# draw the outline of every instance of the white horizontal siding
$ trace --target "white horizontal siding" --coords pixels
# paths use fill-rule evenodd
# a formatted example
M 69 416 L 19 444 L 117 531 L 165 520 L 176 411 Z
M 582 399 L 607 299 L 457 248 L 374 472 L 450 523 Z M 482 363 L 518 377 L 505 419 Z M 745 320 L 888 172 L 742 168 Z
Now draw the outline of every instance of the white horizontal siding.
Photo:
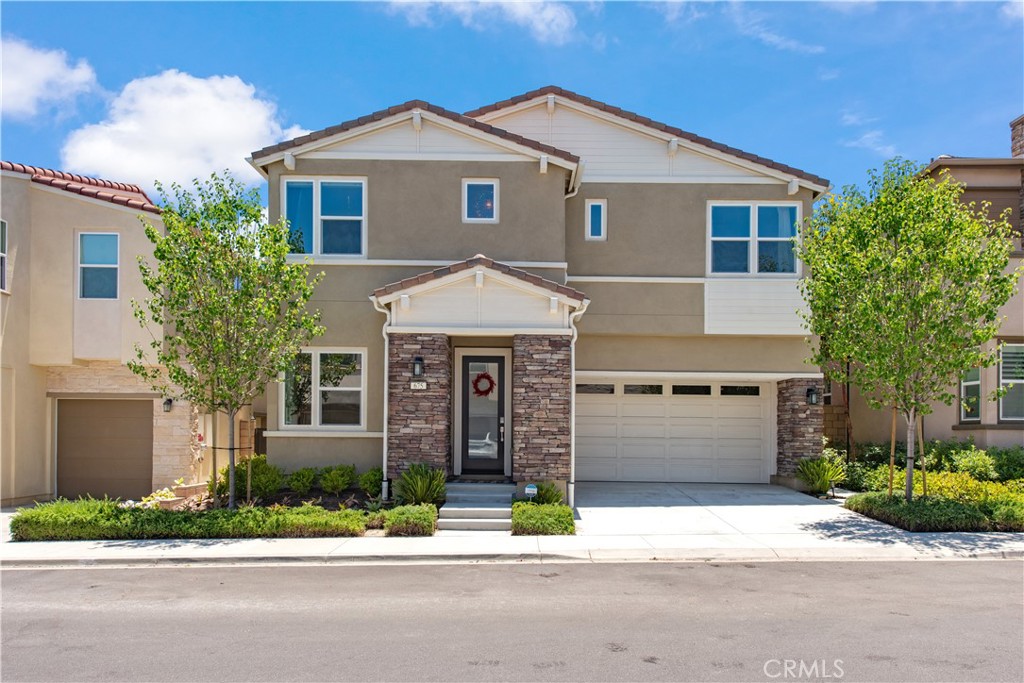
M 526 157 L 480 139 L 461 134 L 449 128 L 423 120 L 420 131 L 415 130 L 410 120 L 403 120 L 395 124 L 317 150 L 309 155 L 313 158 L 331 154 L 335 155 L 354 154 L 364 158 L 373 154 L 388 155 L 398 154 L 412 158 L 419 154 L 426 156 L 449 155 L 459 158 L 506 156 L 510 158 Z
M 807 335 L 797 311 L 803 309 L 804 305 L 795 280 L 717 280 L 710 277 L 705 284 L 705 334 L 775 335 L 802 336 Z
M 556 312 L 550 312 L 550 299 L 498 281 L 486 276 L 483 287 L 477 287 L 475 275 L 443 286 L 410 295 L 408 308 L 403 308 L 400 299 L 392 305 L 394 311 L 393 324 L 398 327 L 462 327 L 466 328 L 551 329 L 566 327 L 568 311 L 565 304 L 559 303 Z

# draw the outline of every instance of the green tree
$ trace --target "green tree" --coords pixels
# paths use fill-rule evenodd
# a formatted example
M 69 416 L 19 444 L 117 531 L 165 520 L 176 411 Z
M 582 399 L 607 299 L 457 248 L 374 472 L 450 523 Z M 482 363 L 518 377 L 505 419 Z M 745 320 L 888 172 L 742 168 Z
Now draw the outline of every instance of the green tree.
M 988 218 L 988 204 L 962 203 L 963 187 L 943 171 L 937 178 L 924 175 L 921 167 L 899 158 L 886 163 L 882 172 L 871 171 L 867 193 L 851 185 L 825 199 L 805 226 L 798 252 L 810 275 L 799 283 L 807 306 L 805 324 L 812 334 L 812 362 L 830 371 L 849 361 L 849 378 L 873 408 L 895 407 L 906 420 L 906 499 L 911 500 L 916 419 L 931 412 L 931 402 L 953 403 L 957 396 L 950 390 L 968 369 L 992 365 L 998 357 L 998 347 L 989 346 L 1001 323 L 999 309 L 1011 298 L 1021 271 L 1007 270 L 1014 234 L 1005 213 L 996 220 Z
M 174 184 L 171 197 L 158 185 L 162 199 L 164 234 L 143 218 L 146 234 L 154 246 L 155 267 L 139 257 L 142 280 L 151 296 L 143 302 L 132 301 L 135 317 L 144 328 L 162 331 L 145 347 L 136 344 L 136 358 L 128 366 L 164 396 L 183 399 L 211 413 L 225 413 L 229 426 L 228 490 L 230 508 L 235 506 L 235 444 L 234 421 L 238 412 L 264 391 L 267 384 L 288 369 L 302 346 L 325 331 L 319 324 L 319 311 L 311 312 L 306 307 L 323 272 L 311 277 L 307 264 L 288 261 L 290 232 L 285 220 L 268 225 L 257 191 L 247 189 L 226 172 L 203 182 L 195 180 L 192 193 Z

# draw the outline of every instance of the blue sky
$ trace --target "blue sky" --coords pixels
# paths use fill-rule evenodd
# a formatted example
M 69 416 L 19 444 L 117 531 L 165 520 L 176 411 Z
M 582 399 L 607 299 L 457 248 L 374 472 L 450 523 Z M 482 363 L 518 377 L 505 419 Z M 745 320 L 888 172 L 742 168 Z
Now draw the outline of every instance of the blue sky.
M 864 182 L 866 170 L 897 154 L 924 162 L 937 155 L 1008 156 L 1010 120 L 1024 113 L 1024 0 L 1009 2 L 710 3 L 543 2 L 527 3 L 2 3 L 3 74 L 1 158 L 152 186 L 153 179 L 180 181 L 227 167 L 255 182 L 242 157 L 260 147 L 417 97 L 460 112 L 552 83 L 739 148 L 827 177 L 836 185 Z

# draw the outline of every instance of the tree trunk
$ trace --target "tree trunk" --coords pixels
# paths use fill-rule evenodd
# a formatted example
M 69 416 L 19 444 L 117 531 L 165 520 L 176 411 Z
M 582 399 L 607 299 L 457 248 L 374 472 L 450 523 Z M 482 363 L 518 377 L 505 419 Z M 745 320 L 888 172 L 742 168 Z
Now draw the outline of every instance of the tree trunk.
M 891 431 L 890 454 L 888 484 L 888 495 L 893 496 L 893 487 L 895 456 L 895 437 L 896 429 L 897 409 L 894 405 L 892 413 Z
M 217 490 L 219 482 L 218 479 L 219 475 L 217 467 L 217 413 L 213 414 L 212 426 L 208 448 L 211 454 L 211 475 L 213 483 L 213 504 L 214 508 L 220 508 L 220 499 Z
M 229 474 L 228 480 L 229 498 L 228 505 L 229 509 L 234 510 L 236 506 L 235 493 L 235 478 L 236 474 L 235 467 L 235 443 L 234 412 L 228 412 L 228 419 L 229 441 L 228 475 Z
M 906 467 L 905 486 L 905 498 L 908 503 L 912 501 L 913 495 L 913 478 L 914 472 L 916 428 L 917 417 L 915 409 L 911 408 L 909 412 L 905 413 L 905 417 L 907 421 Z
M 254 431 L 252 424 L 251 409 L 250 410 L 250 415 L 248 431 L 249 435 L 251 449 L 246 455 L 247 464 L 246 473 L 246 502 L 251 504 L 252 500 L 251 491 L 252 472 L 253 460 L 255 454 Z

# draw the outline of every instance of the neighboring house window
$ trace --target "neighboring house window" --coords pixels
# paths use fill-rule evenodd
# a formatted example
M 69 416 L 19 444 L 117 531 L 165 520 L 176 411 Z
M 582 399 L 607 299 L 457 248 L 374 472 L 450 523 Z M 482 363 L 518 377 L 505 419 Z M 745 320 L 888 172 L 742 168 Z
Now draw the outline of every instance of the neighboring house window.
M 709 270 L 714 274 L 796 274 L 796 260 L 793 248 L 793 241 L 797 234 L 799 208 L 798 204 L 753 203 L 747 204 L 722 203 L 709 205 L 710 241 Z
M 356 428 L 365 426 L 365 374 L 363 370 L 365 351 L 346 349 L 304 349 L 296 357 L 291 368 L 286 373 L 282 388 L 281 405 L 284 425 L 290 427 Z
M 832 382 L 826 379 L 824 383 L 824 387 L 823 391 L 822 400 L 823 405 L 832 405 L 833 395 L 832 386 Z
M 966 373 L 962 378 L 960 384 L 960 413 L 961 421 L 978 421 L 981 417 L 981 403 L 980 368 L 973 368 Z
M 586 217 L 586 225 L 585 240 L 596 241 L 607 240 L 606 226 L 607 201 L 603 199 L 595 199 L 585 201 Z
M 7 255 L 8 251 L 7 242 L 7 222 L 0 220 L 0 291 L 8 291 L 7 274 Z
M 1024 344 L 1005 344 L 1001 352 L 999 370 L 1000 386 L 1007 390 L 999 401 L 1000 420 L 1024 421 Z
M 463 222 L 472 223 L 497 223 L 499 219 L 499 183 L 497 179 L 463 179 L 462 190 Z
M 289 177 L 284 180 L 283 211 L 291 229 L 292 252 L 319 255 L 363 256 L 365 252 L 366 228 L 366 182 L 365 178 L 295 179 Z
M 110 233 L 79 233 L 79 296 L 83 299 L 118 299 L 119 235 Z

